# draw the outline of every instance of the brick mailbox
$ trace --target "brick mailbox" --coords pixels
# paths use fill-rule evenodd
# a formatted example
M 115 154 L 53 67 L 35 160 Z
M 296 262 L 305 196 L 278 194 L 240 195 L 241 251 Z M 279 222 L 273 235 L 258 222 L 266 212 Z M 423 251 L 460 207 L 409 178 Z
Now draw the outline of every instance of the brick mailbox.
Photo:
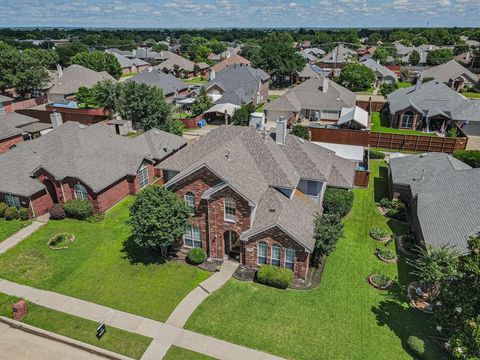
M 27 304 L 25 300 L 21 300 L 16 303 L 12 305 L 13 315 L 13 319 L 19 321 L 27 314 Z

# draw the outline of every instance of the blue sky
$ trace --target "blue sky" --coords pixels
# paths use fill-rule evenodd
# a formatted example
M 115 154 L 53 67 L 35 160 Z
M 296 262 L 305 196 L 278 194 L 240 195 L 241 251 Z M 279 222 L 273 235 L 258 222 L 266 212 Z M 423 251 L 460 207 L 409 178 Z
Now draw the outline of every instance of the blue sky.
M 143 1 L 129 0 L 75 0 L 71 1 L 51 0 L 0 0 L 0 26 L 5 27 L 37 26 L 112 27 L 167 27 L 171 28 L 210 27 L 393 27 L 426 26 L 428 19 L 430 27 L 441 26 L 480 26 L 480 0 L 318 0 L 314 1 L 284 0 L 216 0 L 212 1 L 202 0 L 147 0 Z

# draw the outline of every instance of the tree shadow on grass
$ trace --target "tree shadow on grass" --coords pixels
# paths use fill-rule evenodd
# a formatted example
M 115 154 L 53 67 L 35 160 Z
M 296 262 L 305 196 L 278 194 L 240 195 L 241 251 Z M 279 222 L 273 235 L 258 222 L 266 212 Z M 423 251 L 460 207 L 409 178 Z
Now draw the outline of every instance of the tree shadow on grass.
M 435 335 L 435 325 L 433 316 L 425 314 L 414 308 L 410 304 L 408 300 L 406 286 L 395 283 L 393 287 L 379 304 L 372 307 L 372 311 L 376 316 L 378 326 L 388 326 L 396 335 L 401 341 L 402 346 L 405 351 L 411 355 L 414 356 L 409 347 L 407 341 L 409 336 L 415 336 L 425 341 L 426 359 L 436 359 L 441 360 L 450 358 L 429 336 Z
M 379 169 L 379 176 L 375 177 L 374 178 L 373 182 L 374 190 L 374 200 L 375 202 L 379 202 L 382 198 L 388 197 L 388 171 L 387 167 L 383 166 L 382 165 Z
M 161 264 L 166 262 L 166 258 L 162 257 L 160 251 L 156 251 L 149 249 L 143 248 L 137 245 L 134 240 L 133 236 L 129 236 L 128 239 L 123 242 L 121 251 L 123 254 L 123 258 L 128 260 L 132 264 L 141 264 L 145 265 L 156 264 Z

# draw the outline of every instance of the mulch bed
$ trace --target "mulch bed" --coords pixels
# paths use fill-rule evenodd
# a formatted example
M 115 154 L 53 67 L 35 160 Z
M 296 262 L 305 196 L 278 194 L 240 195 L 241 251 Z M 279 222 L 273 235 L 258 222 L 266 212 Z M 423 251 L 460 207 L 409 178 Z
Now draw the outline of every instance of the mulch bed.
M 390 289 L 393 285 L 393 281 L 391 280 L 389 280 L 387 284 L 384 286 L 376 284 L 372 279 L 372 276 L 375 274 L 372 274 L 367 277 L 367 282 L 373 287 L 379 290 L 386 290 Z
M 427 300 L 428 294 L 426 294 L 423 297 L 417 294 L 416 289 L 420 287 L 421 289 L 421 285 L 419 282 L 415 281 L 411 283 L 410 283 L 408 287 L 408 296 L 413 307 L 423 312 L 424 313 L 431 315 L 433 314 L 433 307 Z
M 68 235 L 65 233 L 60 233 L 62 234 L 57 234 L 48 241 L 48 245 L 50 249 L 55 250 L 64 250 L 68 249 L 68 245 L 62 246 L 57 246 L 51 245 L 57 238 L 59 236 L 64 235 Z M 71 243 L 75 241 L 76 238 L 74 234 L 70 235 L 70 236 L 67 241 Z
M 257 272 L 253 269 L 246 268 L 245 266 L 241 265 L 237 267 L 237 268 L 233 275 L 234 278 L 241 281 L 250 281 L 250 282 L 254 281 L 256 273 Z
M 310 266 L 307 276 L 305 280 L 298 278 L 294 278 L 290 286 L 290 288 L 298 290 L 308 290 L 317 288 L 320 284 L 323 273 L 324 268 L 326 261 L 326 255 L 321 260 L 318 267 Z
M 219 259 L 207 259 L 206 261 L 201 264 L 197 265 L 200 268 L 207 271 L 214 272 L 219 271 L 220 268 L 223 263 L 223 260 Z
M 405 248 L 403 244 L 403 240 L 405 237 L 405 235 L 399 235 L 401 236 L 397 236 L 396 245 L 397 243 L 397 248 L 404 254 L 411 257 L 416 257 L 417 255 L 411 252 Z
M 385 243 L 389 241 L 390 241 L 391 237 L 390 235 L 384 236 L 386 237 L 378 238 L 374 236 L 369 232 L 370 237 L 375 240 L 380 242 Z

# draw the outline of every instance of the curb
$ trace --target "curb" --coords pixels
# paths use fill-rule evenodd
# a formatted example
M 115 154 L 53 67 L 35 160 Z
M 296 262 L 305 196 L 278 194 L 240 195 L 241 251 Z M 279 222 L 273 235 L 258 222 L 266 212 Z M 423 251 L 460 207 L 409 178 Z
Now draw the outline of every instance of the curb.
M 0 322 L 5 324 L 9 326 L 14 329 L 20 330 L 38 336 L 61 343 L 82 350 L 86 352 L 112 360 L 133 360 L 132 358 L 119 354 L 91 345 L 60 335 L 11 319 L 1 316 L 0 317 Z

